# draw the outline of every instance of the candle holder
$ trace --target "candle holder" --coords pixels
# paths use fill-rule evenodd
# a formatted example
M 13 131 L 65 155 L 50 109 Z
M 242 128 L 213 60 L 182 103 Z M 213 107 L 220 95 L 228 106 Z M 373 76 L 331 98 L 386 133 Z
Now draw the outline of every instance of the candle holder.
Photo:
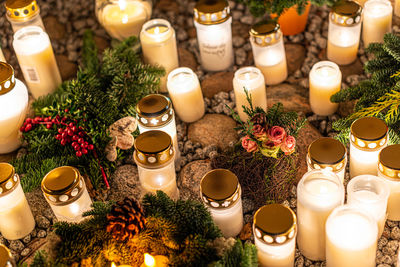
M 316 140 L 309 145 L 308 150 L 307 159 L 308 171 L 316 169 L 326 169 L 333 172 L 338 175 L 338 176 L 343 184 L 344 179 L 346 166 L 347 162 L 347 152 L 345 146 L 339 141 L 335 139 L 327 137 L 323 137 Z
M 368 213 L 356 206 L 350 205 L 345 205 L 335 209 L 329 217 L 326 223 L 326 267 L 334 267 L 338 266 L 343 267 L 366 266 L 376 266 L 375 262 L 377 245 L 378 229 L 376 222 L 369 213 Z
M 180 156 L 180 152 L 178 144 L 177 135 L 176 125 L 174 112 L 171 100 L 167 97 L 163 95 L 159 94 L 151 94 L 141 99 L 138 103 L 136 107 L 138 123 L 139 132 L 142 133 L 152 130 L 159 130 L 164 132 L 168 134 L 172 139 L 173 146 L 174 148 L 175 162 L 179 163 Z
M 215 169 L 205 174 L 200 183 L 200 191 L 202 200 L 209 210 L 216 225 L 220 228 L 222 233 L 226 238 L 237 236 L 241 231 L 243 227 L 243 216 L 241 194 L 241 188 L 237 176 L 229 170 L 223 169 Z
M 6 0 L 4 5 L 6 9 L 6 18 L 11 24 L 14 33 L 20 29 L 29 26 L 36 26 L 40 27 L 44 30 L 44 26 L 40 14 L 40 9 L 38 5 L 36 0 Z
M 264 76 L 266 84 L 271 85 L 278 84 L 286 80 L 288 74 L 285 50 L 283 40 L 283 36 L 279 24 L 273 21 L 262 21 L 252 26 L 249 35 L 256 67 L 260 69 Z
M 271 204 L 262 207 L 255 213 L 254 217 L 253 226 L 254 240 L 258 253 L 258 259 L 260 266 L 269 266 L 290 267 L 294 267 L 294 262 L 296 239 L 296 233 L 297 229 L 296 220 L 296 215 L 291 209 L 280 204 Z
M 83 220 L 82 214 L 91 209 L 92 202 L 85 185 L 84 179 L 76 168 L 69 166 L 62 166 L 54 169 L 45 175 L 41 184 L 41 188 L 46 199 L 53 211 L 59 221 L 75 222 L 79 222 Z
M 21 186 L 20 179 L 13 166 L 2 161 L 0 164 L 0 232 L 4 238 L 11 240 L 21 239 L 31 233 L 35 227 L 35 221 Z
M 329 61 L 322 61 L 315 64 L 312 68 L 309 75 L 309 89 L 310 105 L 313 112 L 318 115 L 323 116 L 328 116 L 333 114 L 337 111 L 339 104 L 331 102 L 330 97 L 341 90 L 342 74 L 337 64 Z
M 242 121 L 247 121 L 248 116 L 243 110 L 242 106 L 250 107 L 249 101 L 248 103 L 245 90 L 247 90 L 249 95 L 250 95 L 253 107 L 259 107 L 266 111 L 267 107 L 267 98 L 264 77 L 259 69 L 254 67 L 245 67 L 237 70 L 234 75 L 233 84 L 235 96 L 236 105 L 239 116 Z
M 304 256 L 312 260 L 325 260 L 325 224 L 328 217 L 332 210 L 344 203 L 344 187 L 339 177 L 333 172 L 326 170 L 312 170 L 304 175 L 298 184 L 297 191 L 297 207 L 298 229 L 297 243 L 300 250 Z
M 96 16 L 99 22 L 105 29 L 110 36 L 121 41 L 131 36 L 138 36 L 144 23 L 150 19 L 152 14 L 152 0 L 96 0 L 95 9 Z
M 228 69 L 233 63 L 234 58 L 233 56 L 232 33 L 231 27 L 232 21 L 230 14 L 229 4 L 227 0 L 217 0 L 213 1 L 203 0 L 199 0 L 194 9 L 194 24 L 196 28 L 198 42 L 200 53 L 201 64 L 206 71 L 222 71 Z
M 335 4 L 330 13 L 329 27 L 328 34 L 327 57 L 328 59 L 340 65 L 346 65 L 350 64 L 356 60 L 360 40 L 361 26 L 362 8 L 357 2 L 345 0 L 347 1 L 340 1 Z
M 15 262 L 12 257 L 11 253 L 5 245 L 1 244 L 0 245 L 0 266 L 9 267 L 17 267 L 16 263 Z
M 11 65 L 4 62 L 0 62 L 0 154 L 3 154 L 11 152 L 17 149 L 21 145 L 20 134 L 19 130 L 24 121 L 28 104 L 28 91 L 25 85 L 14 76 L 14 70 Z
M 388 218 L 390 220 L 396 221 L 400 221 L 400 161 L 399 163 L 400 155 L 400 145 L 399 144 L 393 145 L 383 148 L 379 155 L 378 176 L 386 182 L 390 189 L 390 193 L 387 206 Z
M 351 126 L 350 143 L 350 178 L 360 175 L 365 174 L 377 175 L 378 169 L 379 154 L 382 149 L 387 146 L 388 140 L 388 128 L 383 120 L 373 117 L 366 117 L 355 120 Z
M 199 80 L 197 76 L 190 68 L 183 67 L 173 70 L 168 76 L 167 85 L 168 91 L 174 106 L 176 112 L 181 120 L 188 123 L 196 121 L 202 118 L 205 112 L 205 108 L 203 96 L 200 85 Z
M 369 0 L 364 4 L 363 25 L 363 35 L 364 47 L 368 47 L 369 43 L 383 43 L 383 38 L 385 34 L 392 31 L 392 6 L 390 1 L 386 0 Z

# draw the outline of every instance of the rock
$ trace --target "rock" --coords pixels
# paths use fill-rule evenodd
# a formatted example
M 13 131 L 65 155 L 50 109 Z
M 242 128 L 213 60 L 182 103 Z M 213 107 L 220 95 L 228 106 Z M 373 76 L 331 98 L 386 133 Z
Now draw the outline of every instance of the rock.
M 231 142 L 236 143 L 239 138 L 237 133 L 235 129 L 236 123 L 232 118 L 225 115 L 219 114 L 206 114 L 202 119 L 189 125 L 188 130 L 188 138 L 194 143 L 199 142 L 203 147 L 211 145 L 216 145 L 219 149 L 226 150 Z
M 182 168 L 179 175 L 178 186 L 180 188 L 181 198 L 188 199 L 186 198 L 192 199 L 196 199 L 200 200 L 199 196 L 200 188 L 200 182 L 203 176 L 208 172 L 212 170 L 210 160 L 196 160 L 198 161 L 193 161 L 188 164 Z M 184 197 L 182 196 L 189 194 L 191 197 Z
M 205 78 L 201 83 L 202 90 L 204 96 L 211 99 L 216 94 L 222 91 L 224 92 L 228 92 L 232 90 L 233 90 L 233 82 L 234 73 L 232 72 L 217 72 Z
M 47 232 L 44 230 L 39 230 L 38 234 L 37 235 L 38 238 L 45 238 L 47 236 Z
M 289 44 L 285 44 L 285 45 L 287 64 L 289 74 L 291 74 L 300 69 L 303 64 L 306 55 L 306 51 L 303 45 L 297 44 Z
M 26 248 L 21 251 L 20 255 L 23 257 L 27 256 L 30 252 L 31 251 L 30 248 Z
M 348 101 L 339 103 L 339 107 L 337 113 L 342 117 L 346 117 L 353 113 L 354 111 L 354 107 L 356 103 L 356 100 L 352 101 Z
M 270 107 L 274 104 L 281 102 L 286 110 L 294 111 L 298 112 L 302 112 L 306 114 L 312 112 L 309 103 L 308 94 L 308 90 L 298 87 L 294 85 L 284 83 L 278 85 L 267 87 L 267 97 L 268 107 Z
M 110 141 L 105 148 L 106 157 L 108 161 L 114 162 L 117 158 L 117 138 L 115 135 Z
M 110 43 L 109 40 L 106 39 L 97 35 L 94 36 L 94 41 L 97 47 L 98 51 L 98 53 L 102 54 L 103 53 L 105 49 L 110 47 Z
M 23 243 L 27 244 L 30 243 L 31 239 L 31 235 L 30 234 L 28 235 L 22 239 Z
M 45 220 L 46 218 L 49 223 L 52 219 L 56 218 L 55 217 L 49 205 L 43 196 L 43 194 L 40 188 L 37 188 L 31 192 L 26 192 L 25 195 L 34 216 L 35 217 L 41 216 L 41 217 L 45 216 Z M 45 223 L 42 225 L 46 224 L 47 226 L 47 222 L 43 222 Z M 35 222 L 38 223 L 38 221 Z M 23 179 L 25 178 L 20 178 Z
M 252 227 L 251 223 L 246 223 L 242 229 L 242 230 L 239 235 L 239 238 L 244 241 L 245 240 L 247 240 L 251 238 L 252 234 Z
M 397 227 L 394 227 L 391 231 L 390 237 L 393 239 L 398 240 L 400 240 L 400 228 L 396 226 Z
M 196 59 L 194 55 L 188 50 L 183 47 L 179 47 L 178 49 L 179 61 L 179 65 L 182 67 L 187 67 L 195 71 L 197 70 L 198 64 Z
M 238 21 L 233 21 L 232 26 L 232 36 L 240 36 L 246 40 L 248 40 L 249 36 L 249 32 L 251 28 L 251 26 L 243 23 L 241 23 Z
M 165 12 L 171 11 L 178 15 L 179 11 L 179 7 L 177 2 L 173 0 L 159 0 L 154 8 L 155 9 Z
M 252 199 L 248 198 L 243 198 L 242 202 L 243 212 L 245 214 L 253 212 L 256 208 L 256 206 Z
M 56 248 L 59 242 L 61 242 L 60 238 L 53 232 L 48 235 L 46 238 L 46 232 L 47 231 L 42 230 L 40 230 L 44 232 L 44 236 L 45 238 L 40 239 L 35 242 L 31 243 L 29 247 L 32 252 L 27 254 L 30 256 L 22 260 L 23 262 L 28 264 L 29 267 L 32 262 L 36 253 L 33 252 L 38 251 L 40 251 L 38 250 L 45 252 L 47 256 L 49 261 L 54 260 L 55 260 L 57 253 L 57 252 Z
M 16 251 L 22 251 L 25 247 L 23 243 L 19 240 L 12 240 L 11 242 L 10 240 L 9 247 L 10 249 Z
M 64 38 L 65 38 L 66 30 L 65 25 L 60 23 L 57 17 L 52 16 L 48 16 L 43 19 L 43 21 L 44 25 L 49 36 L 51 40 L 60 40 Z
M 41 215 L 38 215 L 35 220 L 37 224 L 38 227 L 44 229 L 46 229 L 50 227 L 50 221 L 45 217 Z
M 136 131 L 137 126 L 137 122 L 136 118 L 129 116 L 124 118 L 120 119 L 112 124 L 109 128 L 110 132 L 110 136 L 115 137 L 113 136 L 117 137 L 117 147 L 124 150 L 130 149 L 133 146 L 134 142 L 134 137 L 132 136 L 132 132 Z
M 141 190 L 138 173 L 137 167 L 132 165 L 126 164 L 128 165 L 123 165 L 117 168 L 113 175 L 113 176 L 110 182 L 110 187 L 111 187 L 109 195 L 107 200 L 113 200 L 117 201 L 122 200 L 125 196 L 130 196 L 140 201 L 141 195 Z
M 77 72 L 78 68 L 77 64 L 76 64 L 69 60 L 67 56 L 63 55 L 56 55 L 56 59 L 58 67 L 60 71 L 61 76 L 63 81 L 65 81 L 76 77 Z

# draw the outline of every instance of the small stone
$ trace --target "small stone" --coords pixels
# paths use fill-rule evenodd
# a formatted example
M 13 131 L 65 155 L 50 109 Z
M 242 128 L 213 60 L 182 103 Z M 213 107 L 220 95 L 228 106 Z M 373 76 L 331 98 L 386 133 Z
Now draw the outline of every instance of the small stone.
M 50 227 L 50 222 L 47 218 L 42 215 L 38 215 L 36 218 L 36 222 L 38 227 L 44 229 L 46 229 Z
M 256 207 L 252 199 L 247 198 L 243 198 L 242 201 L 243 212 L 244 214 L 251 213 L 256 209 Z
M 316 38 L 316 42 L 319 48 L 321 49 L 325 49 L 327 44 L 327 42 L 326 38 L 320 37 L 322 36 L 317 36 Z
M 39 238 L 45 238 L 47 236 L 47 232 L 44 230 L 39 230 L 37 236 Z
M 246 16 L 242 16 L 240 19 L 240 22 L 244 24 L 251 25 L 252 25 L 254 21 L 254 17 L 251 15 L 244 15 Z
M 395 226 L 397 227 L 394 227 L 391 231 L 390 237 L 393 239 L 398 240 L 400 240 L 400 231 L 399 227 Z
M 188 35 L 186 31 L 181 28 L 180 27 L 177 31 L 177 39 L 182 42 L 182 41 L 186 41 L 184 40 L 188 39 Z
M 72 23 L 74 28 L 79 31 L 79 30 L 83 29 L 86 25 L 86 21 L 84 20 L 79 20 L 75 21 Z
M 179 176 L 178 183 L 179 188 L 185 188 L 191 192 L 192 198 L 199 199 L 200 183 L 201 180 L 204 175 L 211 170 L 211 165 L 209 160 L 198 160 L 190 163 L 184 166 L 180 172 Z
M 246 61 L 247 55 L 246 51 L 242 48 L 239 48 L 235 50 L 235 58 L 236 64 L 240 66 L 241 65 Z
M 295 267 L 303 267 L 304 265 L 304 258 L 301 254 L 295 261 Z
M 31 240 L 31 235 L 30 234 L 28 235 L 22 239 L 23 243 L 28 244 Z
M 9 247 L 10 249 L 16 251 L 22 251 L 25 247 L 23 243 L 19 240 L 12 240 L 11 242 L 10 240 Z
M 28 255 L 30 253 L 31 249 L 30 248 L 26 248 L 21 251 L 21 256 L 24 257 Z
M 233 46 L 237 48 L 240 47 L 242 47 L 246 41 L 243 37 L 239 36 L 233 36 L 232 43 L 233 41 Z
M 240 19 L 243 14 L 241 11 L 237 10 L 233 10 L 231 13 L 232 17 L 232 19 L 236 21 L 239 20 L 240 20 Z

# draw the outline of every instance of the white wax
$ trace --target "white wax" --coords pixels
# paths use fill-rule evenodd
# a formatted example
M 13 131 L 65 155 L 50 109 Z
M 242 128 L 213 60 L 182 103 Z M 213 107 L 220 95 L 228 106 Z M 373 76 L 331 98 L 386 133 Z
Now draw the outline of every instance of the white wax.
M 390 1 L 386 0 L 369 0 L 364 4 L 363 23 L 363 34 L 364 46 L 367 47 L 371 43 L 383 43 L 384 34 L 392 31 L 392 7 Z
M 366 174 L 377 175 L 378 169 L 379 153 L 386 145 L 381 148 L 377 150 L 365 151 L 360 149 L 356 147 L 350 142 L 350 178 L 360 175 Z
M 269 245 L 261 241 L 255 236 L 254 241 L 257 248 L 257 252 L 259 264 L 259 266 L 264 267 L 293 267 L 294 263 L 295 249 L 296 239 L 294 238 L 286 243 L 281 245 Z
M 344 183 L 345 171 L 346 170 L 345 165 L 340 171 L 334 172 L 340 179 L 342 183 Z M 309 164 L 308 166 L 308 171 L 314 170 L 314 168 L 311 168 Z
M 218 209 L 209 207 L 210 212 L 214 222 L 220 229 L 225 238 L 236 237 L 241 231 L 243 227 L 243 218 L 242 201 L 240 198 L 233 206 L 225 209 Z
M 2 51 L 0 47 L 0 62 L 6 62 L 6 60 Z
M 361 23 L 350 27 L 346 27 L 337 25 L 330 21 L 329 24 L 327 54 L 328 59 L 338 64 L 342 65 L 346 65 L 352 63 L 357 57 L 358 48 L 359 44 L 361 29 Z
M 400 180 L 398 179 L 394 179 L 390 178 L 383 174 L 378 169 L 378 176 L 382 178 L 387 184 L 389 186 L 390 192 L 387 208 L 387 219 L 395 221 L 400 221 Z

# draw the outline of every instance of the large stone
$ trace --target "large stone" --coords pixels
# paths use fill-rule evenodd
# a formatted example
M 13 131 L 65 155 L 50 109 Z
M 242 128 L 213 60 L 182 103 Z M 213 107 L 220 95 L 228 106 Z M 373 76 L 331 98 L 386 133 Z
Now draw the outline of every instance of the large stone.
M 217 72 L 205 78 L 201 83 L 202 90 L 204 96 L 211 99 L 214 95 L 220 92 L 228 92 L 232 90 L 233 90 L 233 82 L 234 73 L 232 72 Z
M 171 11 L 178 15 L 179 11 L 179 7 L 177 2 L 173 0 L 161 0 L 159 1 L 158 1 L 155 7 L 155 9 L 166 12 Z
M 180 172 L 179 177 L 178 185 L 180 189 L 182 199 L 198 199 L 199 201 L 200 182 L 202 178 L 206 173 L 212 169 L 211 164 L 209 160 L 198 160 L 190 163 L 184 166 Z
M 47 222 L 50 222 L 55 219 L 55 216 L 46 200 L 45 199 L 42 192 L 40 188 L 37 188 L 33 190 L 34 191 L 24 193 L 28 202 L 32 212 L 35 218 L 38 219 L 39 217 L 40 222 L 36 221 L 39 227 L 44 228 L 44 229 L 49 227 L 51 225 Z M 25 177 L 21 177 L 22 180 Z M 42 217 L 44 216 L 45 218 Z
M 66 30 L 65 25 L 64 25 L 61 23 L 59 21 L 56 17 L 52 16 L 48 16 L 43 19 L 43 21 L 44 25 L 49 36 L 51 40 L 60 40 L 64 38 L 65 36 Z
M 198 64 L 196 59 L 194 55 L 188 50 L 183 47 L 179 47 L 178 50 L 179 59 L 179 63 L 181 67 L 187 67 L 195 71 L 197 70 Z
M 68 57 L 64 55 L 56 55 L 56 59 L 61 76 L 63 81 L 65 81 L 76 77 L 76 75 L 78 68 L 77 64 L 76 64 L 68 59 Z
M 188 139 L 195 143 L 200 143 L 204 147 L 211 145 L 216 145 L 219 149 L 226 150 L 229 146 L 230 143 L 236 143 L 239 138 L 237 133 L 234 128 L 236 127 L 236 122 L 232 118 L 225 115 L 219 114 L 206 114 L 203 118 L 196 122 L 189 125 L 188 130 Z
M 108 196 L 108 200 L 118 201 L 123 199 L 127 196 L 132 197 L 135 199 L 140 200 L 141 198 L 141 189 L 137 167 L 133 165 L 127 164 L 128 165 L 123 165 L 117 168 L 113 175 L 113 177 L 110 182 L 110 192 Z
M 352 100 L 354 101 L 348 101 L 339 103 L 339 107 L 337 113 L 342 117 L 346 117 L 353 113 L 354 112 L 354 108 L 356 103 L 356 100 Z
M 246 39 L 246 41 L 249 37 L 249 32 L 252 26 L 244 24 L 238 21 L 233 21 L 232 26 L 232 35 L 235 36 L 239 36 Z
M 304 114 L 311 113 L 311 108 L 309 104 L 308 94 L 306 89 L 296 86 L 284 83 L 274 86 L 267 87 L 267 94 L 268 108 L 275 104 L 279 102 L 283 104 L 285 109 L 290 111 L 303 112 Z
M 95 37 L 94 35 L 94 41 L 98 50 L 98 53 L 102 54 L 103 53 L 105 49 L 110 47 L 110 41 L 102 37 L 96 35 Z
M 297 44 L 285 44 L 286 55 L 288 71 L 290 75 L 291 74 L 295 72 L 295 71 L 301 68 L 305 59 L 306 50 L 303 45 Z

